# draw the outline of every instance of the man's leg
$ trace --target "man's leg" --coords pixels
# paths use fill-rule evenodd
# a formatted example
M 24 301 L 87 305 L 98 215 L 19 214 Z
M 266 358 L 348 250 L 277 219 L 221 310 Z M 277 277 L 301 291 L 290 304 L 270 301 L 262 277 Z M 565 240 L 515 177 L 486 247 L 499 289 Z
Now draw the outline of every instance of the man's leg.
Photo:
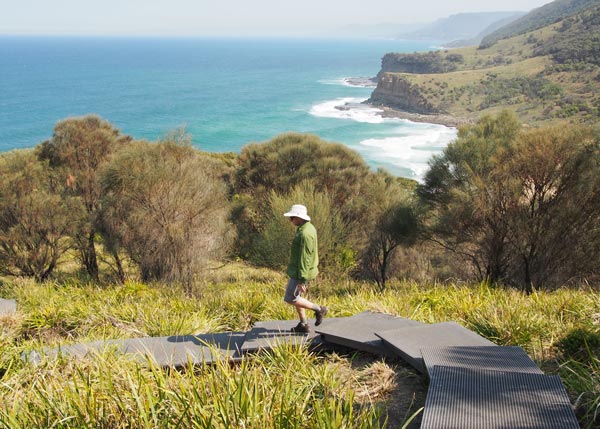
M 297 312 L 300 320 L 300 323 L 308 327 L 308 322 L 305 310 L 314 310 L 316 317 L 315 325 L 317 326 L 321 324 L 328 311 L 327 307 L 318 305 L 306 299 L 301 296 L 302 291 L 298 287 L 300 281 L 293 279 L 289 279 L 286 289 L 284 300 L 287 303 L 295 306 Z
M 300 324 L 291 330 L 297 332 L 309 332 L 310 329 L 308 323 L 305 310 L 308 309 L 315 309 L 315 305 L 309 301 L 301 297 L 302 290 L 298 286 L 300 282 L 294 279 L 289 279 L 286 288 L 284 300 L 287 303 L 295 307 L 300 320 Z
M 293 303 L 295 305 L 301 321 L 303 323 L 307 323 L 306 315 L 305 310 L 314 310 L 316 318 L 315 325 L 318 326 L 322 323 L 323 319 L 328 312 L 328 308 L 324 306 L 320 306 L 311 302 L 304 298 L 298 296 Z

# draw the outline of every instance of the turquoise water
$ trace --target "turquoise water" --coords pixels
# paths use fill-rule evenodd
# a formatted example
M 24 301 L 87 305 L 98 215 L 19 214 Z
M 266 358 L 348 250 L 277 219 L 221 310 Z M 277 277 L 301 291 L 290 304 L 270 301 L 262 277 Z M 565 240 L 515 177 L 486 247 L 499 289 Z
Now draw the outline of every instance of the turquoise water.
M 289 131 L 314 133 L 327 140 L 341 142 L 360 152 L 372 167 L 382 167 L 405 177 L 421 177 L 432 153 L 438 152 L 455 136 L 455 130 L 432 124 L 416 124 L 399 120 L 383 120 L 374 109 L 365 108 L 358 103 L 368 98 L 373 88 L 348 85 L 346 78 L 375 76 L 379 69 L 381 58 L 387 52 L 408 52 L 430 49 L 430 45 L 420 42 L 365 40 L 188 39 L 16 37 L 2 36 L 0 40 L 0 151 L 34 146 L 51 136 L 56 121 L 95 112 L 132 137 L 154 140 L 177 128 L 185 127 L 197 148 L 217 152 L 238 151 L 247 143 L 266 141 L 278 134 Z M 342 111 L 335 107 L 348 104 Z

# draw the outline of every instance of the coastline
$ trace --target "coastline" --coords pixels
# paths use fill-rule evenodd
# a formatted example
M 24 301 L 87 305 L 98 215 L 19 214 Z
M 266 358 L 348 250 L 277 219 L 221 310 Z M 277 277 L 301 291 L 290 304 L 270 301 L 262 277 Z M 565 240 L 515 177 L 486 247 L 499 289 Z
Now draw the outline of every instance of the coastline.
M 455 128 L 457 128 L 462 125 L 474 123 L 471 119 L 457 117 L 447 114 L 422 114 L 407 112 L 380 105 L 376 105 L 365 102 L 368 106 L 382 110 L 381 116 L 384 118 L 395 118 L 408 120 L 413 122 L 426 123 L 430 123 Z
M 370 103 L 367 100 L 360 103 L 360 104 L 383 111 L 378 115 L 384 118 L 389 118 L 404 119 L 413 122 L 435 124 L 453 128 L 457 128 L 462 125 L 474 123 L 472 119 L 458 117 L 448 114 L 423 114 L 407 112 L 382 105 L 377 105 Z M 373 89 L 377 88 L 377 79 L 374 77 L 370 78 L 360 77 L 346 77 L 343 80 L 346 85 Z M 339 110 L 347 110 L 357 106 L 346 102 L 344 106 L 335 106 Z

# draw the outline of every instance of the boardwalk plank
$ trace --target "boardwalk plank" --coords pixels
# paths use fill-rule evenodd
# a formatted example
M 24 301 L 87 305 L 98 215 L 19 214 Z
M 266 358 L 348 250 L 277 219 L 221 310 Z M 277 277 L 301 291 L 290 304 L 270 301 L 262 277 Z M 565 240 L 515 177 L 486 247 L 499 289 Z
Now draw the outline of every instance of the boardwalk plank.
M 425 373 L 425 367 L 421 353 L 421 349 L 425 347 L 442 346 L 496 346 L 494 343 L 467 329 L 455 322 L 443 322 L 441 323 L 383 331 L 383 329 L 374 333 L 387 344 L 401 357 L 412 366 L 421 372 Z
M 432 371 L 421 427 L 423 429 L 515 429 L 519 428 L 538 429 L 578 429 L 579 425 L 559 376 L 527 373 L 516 373 L 467 368 L 436 366 Z
M 315 330 L 323 336 L 323 340 L 332 343 L 379 355 L 395 357 L 395 354 L 385 346 L 380 338 L 374 334 L 375 332 L 388 330 L 423 326 L 423 323 L 408 319 L 380 313 L 371 312 L 367 311 L 354 316 L 338 320 L 319 327 Z
M 284 344 L 293 345 L 302 345 L 320 341 L 320 335 L 313 331 L 307 334 L 299 334 L 291 332 L 291 328 L 297 325 L 298 320 L 276 320 L 270 321 L 257 322 L 250 331 L 246 334 L 244 343 L 241 347 L 241 353 L 248 353 L 268 349 Z M 314 320 L 309 320 L 309 325 L 314 326 Z
M 458 367 L 465 368 L 475 368 L 509 372 L 523 372 L 539 374 L 543 374 L 543 372 L 520 346 L 504 346 L 500 347 L 478 346 L 452 346 L 450 347 L 429 347 L 421 349 L 423 360 L 428 373 L 436 366 Z
M 97 353 L 108 350 L 114 350 L 121 353 L 134 355 L 137 360 L 144 361 L 149 359 L 161 366 L 168 367 L 181 367 L 190 364 L 210 364 L 220 360 L 230 360 L 235 361 L 241 359 L 240 349 L 245 337 L 246 333 L 227 333 L 157 337 L 148 337 L 118 340 L 96 341 L 88 343 L 62 346 L 52 349 L 47 349 L 40 353 L 33 352 L 27 356 L 27 360 L 38 363 L 44 356 L 51 359 L 63 356 L 83 357 L 89 354 Z

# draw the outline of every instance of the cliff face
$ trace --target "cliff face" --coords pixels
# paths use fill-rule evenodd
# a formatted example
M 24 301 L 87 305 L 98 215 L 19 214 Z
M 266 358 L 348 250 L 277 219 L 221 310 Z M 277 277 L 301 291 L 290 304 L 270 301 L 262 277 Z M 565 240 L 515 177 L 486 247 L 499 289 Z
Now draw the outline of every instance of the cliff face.
M 437 51 L 405 54 L 399 53 L 386 53 L 382 59 L 381 70 L 377 76 L 379 79 L 385 72 L 427 74 L 434 73 L 445 73 L 455 71 L 464 61 L 463 55 L 457 54 L 450 54 Z
M 440 74 L 457 70 L 464 61 L 463 55 L 445 52 L 435 51 L 431 52 L 405 54 L 395 53 L 387 53 L 382 59 L 382 67 L 376 78 L 378 83 L 370 98 L 367 102 L 373 105 L 385 106 L 411 113 L 426 114 L 424 115 L 442 113 L 441 109 L 430 102 L 423 94 L 418 86 L 409 82 L 401 73 L 416 74 Z
M 425 114 L 435 114 L 442 113 L 439 108 L 431 104 L 421 92 L 418 86 L 410 83 L 407 79 L 398 74 L 384 73 L 379 79 L 376 89 L 372 93 L 370 98 L 367 102 L 370 104 L 389 107 L 403 111 L 412 113 Z

